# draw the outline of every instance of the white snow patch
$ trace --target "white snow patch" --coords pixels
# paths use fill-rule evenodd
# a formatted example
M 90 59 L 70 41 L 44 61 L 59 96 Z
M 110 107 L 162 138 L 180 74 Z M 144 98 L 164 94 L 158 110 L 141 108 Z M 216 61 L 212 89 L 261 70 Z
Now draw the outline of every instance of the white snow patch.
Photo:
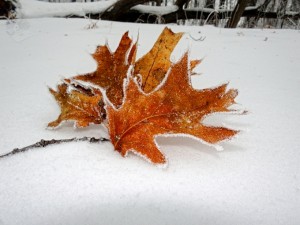
M 174 134 L 165 134 L 159 135 L 157 136 L 168 137 L 187 137 L 195 140 L 210 147 L 212 147 L 216 149 L 218 151 L 222 151 L 225 149 L 220 145 L 216 144 L 212 144 L 205 141 L 204 140 L 199 138 L 192 135 L 187 134 L 183 133 L 178 133 Z M 231 139 L 226 139 L 229 140 Z
M 174 12 L 178 10 L 178 6 L 174 5 L 166 6 L 157 6 L 141 5 L 137 5 L 133 7 L 130 9 L 138 11 L 142 13 L 147 13 L 157 15 L 163 15 L 168 14 Z
M 117 0 L 109 0 L 92 2 L 88 2 L 78 3 L 80 2 L 72 3 L 55 3 L 45 2 L 34 0 L 19 0 L 20 6 L 21 7 L 17 7 L 17 12 L 18 18 L 27 18 L 50 17 L 64 17 L 73 15 L 76 16 L 84 16 L 87 14 L 94 14 L 103 12 L 117 2 Z
M 165 169 L 168 167 L 168 160 L 166 156 L 164 155 L 166 162 L 164 163 L 156 163 L 156 164 L 151 161 L 147 156 L 142 154 L 134 149 L 130 149 L 130 150 L 126 152 L 125 157 L 129 157 L 128 156 L 129 153 L 133 153 L 133 154 L 138 156 L 142 158 L 142 159 L 155 166 L 158 168 Z M 155 143 L 157 147 L 157 143 L 155 141 Z

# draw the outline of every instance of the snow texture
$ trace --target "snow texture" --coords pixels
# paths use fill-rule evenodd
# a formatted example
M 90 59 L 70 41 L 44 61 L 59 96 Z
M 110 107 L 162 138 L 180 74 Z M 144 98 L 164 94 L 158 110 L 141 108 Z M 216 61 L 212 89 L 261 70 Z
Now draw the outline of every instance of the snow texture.
M 17 14 L 18 18 L 29 18 L 52 17 L 64 17 L 73 15 L 74 16 L 84 16 L 87 14 L 94 14 L 101 13 L 108 9 L 115 4 L 118 0 L 105 0 L 93 2 L 73 3 L 59 3 L 43 2 L 35 0 L 19 0 L 17 10 Z M 131 8 L 142 13 L 148 13 L 158 15 L 164 15 L 175 11 L 179 8 L 173 5 L 171 6 L 158 6 L 137 5 Z
M 70 15 L 77 16 L 84 16 L 87 14 L 95 14 L 103 12 L 117 2 L 117 0 L 108 0 L 92 2 L 74 3 L 57 3 L 43 2 L 35 0 L 18 0 L 20 7 L 17 7 L 17 12 L 18 18 L 27 18 L 50 17 L 59 17 L 72 16 Z
M 138 11 L 142 13 L 147 13 L 157 15 L 163 15 L 168 14 L 174 12 L 178 10 L 178 6 L 174 5 L 168 6 L 156 6 L 142 5 L 138 5 L 131 8 L 132 9 Z
M 38 225 L 159 224 L 220 224 L 224 225 L 241 224 L 300 224 L 299 140 L 300 92 L 299 64 L 300 52 L 300 31 L 287 30 L 224 29 L 209 27 L 169 26 L 176 32 L 182 31 L 187 32 L 171 56 L 173 62 L 177 62 L 188 48 L 192 59 L 207 57 L 195 70 L 203 75 L 192 77 L 192 86 L 197 89 L 212 87 L 230 81 L 229 86 L 239 90 L 238 102 L 251 113 L 244 116 L 218 114 L 207 117 L 204 122 L 218 126 L 224 123 L 231 128 L 245 131 L 229 142 L 218 143 L 225 149 L 220 152 L 191 138 L 181 137 L 158 137 L 156 141 L 168 159 L 168 167 L 164 169 L 155 167 L 133 153 L 124 158 L 108 143 L 67 143 L 29 151 L 0 160 L 0 225 Z M 151 48 L 164 26 L 97 21 L 97 29 L 83 29 L 92 21 L 84 19 L 25 19 L 13 21 L 0 21 L 0 101 L 1 105 L 0 116 L 0 154 L 4 154 L 15 148 L 30 145 L 42 139 L 58 139 L 87 136 L 108 137 L 107 132 L 103 126 L 94 125 L 90 127 L 76 130 L 68 123 L 56 130 L 45 129 L 48 122 L 56 118 L 59 113 L 59 108 L 47 89 L 47 85 L 54 88 L 61 78 L 94 71 L 97 66 L 91 56 L 97 45 L 102 44 L 107 40 L 112 50 L 116 49 L 122 34 L 128 30 L 133 38 L 139 35 L 138 58 Z M 199 35 L 207 37 L 204 41 L 194 41 Z

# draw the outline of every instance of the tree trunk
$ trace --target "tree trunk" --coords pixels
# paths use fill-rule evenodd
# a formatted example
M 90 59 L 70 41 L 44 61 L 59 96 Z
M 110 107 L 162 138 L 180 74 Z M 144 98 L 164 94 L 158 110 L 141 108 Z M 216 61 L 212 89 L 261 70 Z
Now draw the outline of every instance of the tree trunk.
M 228 28 L 236 28 L 239 21 L 249 1 L 250 0 L 238 0 L 238 1 L 233 11 L 232 15 L 228 21 L 225 27 Z
M 127 18 L 123 19 L 127 12 L 133 7 L 137 5 L 146 3 L 147 2 L 151 2 L 151 0 L 118 0 L 113 6 L 107 10 L 101 15 L 101 19 L 108 20 L 117 21 L 121 21 L 126 19 Z M 160 5 L 161 1 L 162 0 L 156 0 Z
M 15 11 L 15 7 L 11 1 L 1 0 L 0 1 L 0 19 L 2 16 L 3 20 L 5 18 L 10 18 L 10 14 L 14 9 Z
M 182 8 L 190 2 L 190 0 L 176 0 L 175 5 L 176 5 L 179 7 L 179 11 L 181 9 L 184 9 Z

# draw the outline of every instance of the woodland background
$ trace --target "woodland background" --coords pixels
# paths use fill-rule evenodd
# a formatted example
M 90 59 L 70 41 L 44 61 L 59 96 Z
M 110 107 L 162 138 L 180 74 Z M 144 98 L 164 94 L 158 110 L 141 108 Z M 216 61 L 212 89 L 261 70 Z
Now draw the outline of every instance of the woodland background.
M 156 23 L 161 24 L 172 23 L 176 23 L 180 25 L 200 25 L 211 24 L 218 27 L 227 27 L 232 28 L 236 27 L 253 28 L 277 28 L 300 29 L 300 0 L 157 0 L 153 1 L 145 0 L 118 0 L 110 9 L 103 11 L 99 10 L 99 13 L 87 14 L 86 17 L 105 20 L 144 23 Z M 13 11 L 18 5 L 18 0 L 0 0 L 0 15 L 2 19 L 8 18 L 14 15 Z M 97 2 L 97 0 L 42 0 L 40 1 L 55 3 L 72 3 L 76 2 L 78 3 Z M 136 7 L 137 6 L 146 5 L 151 7 L 146 8 Z M 70 14 L 68 17 L 79 17 Z M 104 1 L 101 2 L 110 2 Z

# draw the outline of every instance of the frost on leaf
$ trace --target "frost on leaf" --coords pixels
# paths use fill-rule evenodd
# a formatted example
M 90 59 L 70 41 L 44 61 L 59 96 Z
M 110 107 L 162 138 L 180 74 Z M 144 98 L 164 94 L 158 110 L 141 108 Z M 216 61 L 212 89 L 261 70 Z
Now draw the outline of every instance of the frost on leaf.
M 136 44 L 132 44 L 132 40 L 128 36 L 128 32 L 126 32 L 121 39 L 118 47 L 114 53 L 112 53 L 107 45 L 103 46 L 98 46 L 95 52 L 92 56 L 97 61 L 97 67 L 96 71 L 88 74 L 76 76 L 72 79 L 89 82 L 102 88 L 106 90 L 106 94 L 108 98 L 112 103 L 115 107 L 119 107 L 122 103 L 124 94 L 123 91 L 123 80 L 127 77 L 127 73 L 129 66 L 133 63 L 135 59 L 136 49 Z
M 51 93 L 55 98 L 61 108 L 61 113 L 58 118 L 54 121 L 49 123 L 47 127 L 56 127 L 60 125 L 64 121 L 74 121 L 76 127 L 86 127 L 91 123 L 96 124 L 100 124 L 103 120 L 103 106 L 101 106 L 102 98 L 100 91 L 94 90 L 94 93 L 87 94 L 76 90 L 73 90 L 69 92 L 67 91 L 68 85 L 64 83 L 57 86 L 58 90 L 54 91 L 53 89 L 49 89 Z
M 110 139 L 115 149 L 125 156 L 129 151 L 133 151 L 157 164 L 164 164 L 167 160 L 156 144 L 155 139 L 156 135 L 168 135 L 172 134 L 187 135 L 200 139 L 207 143 L 214 144 L 220 141 L 228 139 L 235 135 L 238 131 L 222 127 L 205 126 L 202 122 L 204 117 L 212 113 L 234 111 L 227 108 L 236 102 L 233 101 L 237 95 L 237 90 L 231 89 L 227 90 L 227 84 L 215 88 L 198 90 L 193 89 L 190 82 L 190 76 L 193 75 L 193 70 L 202 60 L 188 60 L 188 54 L 184 55 L 180 61 L 172 65 L 170 58 L 171 54 L 184 33 L 173 33 L 170 29 L 165 28 L 149 52 L 136 62 L 136 46 L 128 36 L 128 32 L 124 34 L 115 52 L 111 52 L 108 46 L 98 46 L 93 56 L 97 63 L 97 68 L 95 72 L 76 76 L 70 79 L 64 79 L 64 84 L 58 85 L 58 91 L 50 90 L 61 107 L 61 113 L 57 120 L 49 123 L 48 127 L 57 127 L 62 121 L 73 120 L 76 127 L 87 127 L 90 123 L 101 124 L 107 117 L 108 123 L 105 123 L 109 131 Z M 100 90 L 104 92 L 102 97 Z
M 206 115 L 216 112 L 226 112 L 231 111 L 228 107 L 234 103 L 234 99 L 237 95 L 237 91 L 233 89 L 226 91 L 226 85 L 222 85 L 216 88 L 210 89 L 197 90 L 193 89 L 190 83 L 190 71 L 188 68 L 188 57 L 186 53 L 179 62 L 172 66 L 165 83 L 157 90 L 149 94 L 145 94 L 140 88 L 133 78 L 130 78 L 126 89 L 126 97 L 122 106 L 118 110 L 108 105 L 107 112 L 110 137 L 115 149 L 120 152 L 123 156 L 129 151 L 134 151 L 149 159 L 151 162 L 161 164 L 166 162 L 165 156 L 161 152 L 155 142 L 155 136 L 165 134 L 181 134 L 190 135 L 212 144 L 230 138 L 238 132 L 236 131 L 222 127 L 217 127 L 205 126 L 201 122 Z

